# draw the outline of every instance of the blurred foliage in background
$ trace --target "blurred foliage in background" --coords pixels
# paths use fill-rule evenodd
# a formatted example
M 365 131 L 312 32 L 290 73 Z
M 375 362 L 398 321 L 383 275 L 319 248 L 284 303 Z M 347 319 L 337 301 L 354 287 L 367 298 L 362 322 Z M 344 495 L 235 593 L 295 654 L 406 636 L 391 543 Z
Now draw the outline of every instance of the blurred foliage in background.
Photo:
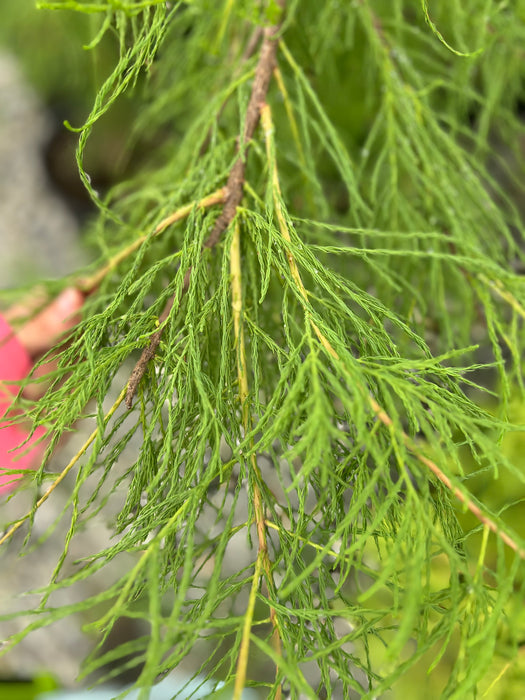
M 54 129 L 49 135 L 49 141 L 44 153 L 44 159 L 51 181 L 62 193 L 68 204 L 82 217 L 93 212 L 88 195 L 79 178 L 74 155 L 78 137 L 63 126 L 66 119 L 73 127 L 82 124 L 93 103 L 98 90 L 110 72 L 118 55 L 118 45 L 114 36 L 106 35 L 98 45 L 96 51 L 89 50 L 89 46 L 98 25 L 99 15 L 83 16 L 75 12 L 42 11 L 37 8 L 34 0 L 5 2 L 2 8 L 2 21 L 0 25 L 0 46 L 16 57 L 26 78 L 34 88 L 54 120 Z M 130 92 L 101 122 L 93 138 L 86 162 L 95 186 L 107 190 L 133 169 L 133 154 L 126 148 L 129 131 L 139 106 Z

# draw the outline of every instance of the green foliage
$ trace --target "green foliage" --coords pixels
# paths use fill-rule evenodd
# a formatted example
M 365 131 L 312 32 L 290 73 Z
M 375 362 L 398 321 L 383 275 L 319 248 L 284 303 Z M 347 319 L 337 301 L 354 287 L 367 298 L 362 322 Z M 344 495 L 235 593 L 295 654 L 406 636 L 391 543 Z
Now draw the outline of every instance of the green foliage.
M 507 416 L 512 391 L 520 392 L 525 286 L 517 270 L 522 261 L 523 157 L 515 145 L 524 133 L 516 110 L 523 97 L 523 6 L 518 2 L 363 0 L 349 2 L 297 0 L 287 3 L 277 51 L 279 70 L 270 87 L 265 127 L 257 130 L 247 157 L 244 197 L 234 220 L 213 250 L 202 248 L 221 210 L 197 204 L 226 184 L 243 127 L 258 55 L 243 55 L 253 30 L 279 20 L 277 2 L 112 2 L 41 2 L 41 7 L 77 10 L 98 18 L 91 49 L 109 32 L 120 53 L 79 133 L 78 165 L 100 213 L 92 234 L 101 256 L 88 275 L 105 269 L 46 397 L 28 412 L 36 423 L 48 426 L 52 449 L 81 415 L 93 417 L 92 440 L 64 470 L 77 473 L 64 549 L 32 623 L 12 643 L 66 615 L 92 608 L 103 611 L 89 627 L 100 634 L 99 649 L 119 617 L 134 616 L 149 624 L 150 634 L 111 654 L 141 668 L 138 685 L 146 691 L 160 675 L 185 662 L 208 677 L 230 683 L 242 673 L 239 659 L 250 645 L 249 683 L 268 697 L 377 697 L 424 669 L 438 678 L 434 697 L 464 698 L 474 694 L 495 658 L 515 659 L 525 622 L 514 611 L 524 591 L 523 561 L 525 540 L 515 529 L 523 498 L 495 500 L 491 484 L 507 483 L 512 494 L 524 493 L 523 457 L 501 448 L 501 438 L 522 428 Z M 106 194 L 94 191 L 83 163 L 92 130 L 127 90 L 137 89 L 143 101 L 131 137 L 152 145 L 138 177 Z M 68 550 L 77 531 L 102 511 L 110 493 L 126 493 L 110 546 L 70 568 Z M 105 398 L 115 385 L 122 389 L 122 366 L 146 345 L 171 297 L 176 299 L 163 325 L 162 341 L 142 380 L 131 413 L 123 407 L 125 386 L 108 414 Z M 96 598 L 59 606 L 48 600 L 131 552 L 134 563 Z M 133 463 L 118 470 L 119 457 L 137 431 L 142 437 Z M 85 664 L 86 675 L 109 660 L 95 651 Z M 479 393 L 499 392 L 498 410 L 488 410 Z M 166 217 L 191 202 L 186 217 L 166 227 Z M 232 254 L 240 236 L 241 263 Z

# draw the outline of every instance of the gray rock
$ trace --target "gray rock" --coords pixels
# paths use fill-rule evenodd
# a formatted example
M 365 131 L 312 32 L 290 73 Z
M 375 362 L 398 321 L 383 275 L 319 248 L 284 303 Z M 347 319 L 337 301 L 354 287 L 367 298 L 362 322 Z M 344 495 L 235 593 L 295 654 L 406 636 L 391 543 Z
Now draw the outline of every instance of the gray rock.
M 59 197 L 54 192 L 47 179 L 42 158 L 42 148 L 51 132 L 51 120 L 32 88 L 25 83 L 14 58 L 7 54 L 0 52 L 0 288 L 12 287 L 40 278 L 60 277 L 71 272 L 81 264 L 82 258 L 78 244 L 78 234 L 76 220 Z
M 51 120 L 32 88 L 25 83 L 14 58 L 0 52 L 0 288 L 14 287 L 46 277 L 60 277 L 79 267 L 83 257 L 79 246 L 77 222 L 64 203 L 54 192 L 47 179 L 42 158 L 42 148 L 51 131 Z M 11 653 L 0 658 L 0 676 L 26 677 L 46 669 L 55 674 L 62 683 L 71 685 L 78 671 L 78 661 L 89 651 L 91 643 L 81 632 L 78 619 L 62 621 L 55 628 L 40 631 L 30 637 Z M 28 589 L 43 585 L 50 579 L 64 534 L 57 532 L 32 555 L 21 559 L 17 557 L 24 535 L 21 531 L 11 544 L 0 551 L 0 613 L 11 613 L 37 603 L 39 596 L 21 597 Z M 31 507 L 33 495 L 28 491 L 18 494 L 16 499 L 0 502 L 0 527 L 26 513 Z M 66 504 L 68 492 L 65 488 L 50 507 L 38 514 L 35 521 L 36 533 L 44 531 L 46 520 L 52 523 Z M 0 643 L 10 635 L 23 629 L 31 621 L 26 618 L 0 623 Z M 72 602 L 69 591 L 64 591 L 61 603 Z

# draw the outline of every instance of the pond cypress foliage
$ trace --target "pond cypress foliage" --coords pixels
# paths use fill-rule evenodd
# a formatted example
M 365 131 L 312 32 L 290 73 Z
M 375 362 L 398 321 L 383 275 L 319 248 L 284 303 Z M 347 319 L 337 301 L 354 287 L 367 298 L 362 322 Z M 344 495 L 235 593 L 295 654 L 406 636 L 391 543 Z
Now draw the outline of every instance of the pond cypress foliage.
M 94 33 L 88 51 L 112 36 L 120 57 L 100 87 L 90 115 L 78 130 L 77 167 L 100 213 L 91 234 L 99 259 L 74 279 L 88 294 L 84 313 L 43 400 L 26 408 L 34 422 L 48 427 L 51 452 L 80 417 L 92 416 L 92 434 L 73 459 L 51 478 L 43 465 L 34 478 L 39 487 L 33 509 L 4 532 L 2 544 L 29 522 L 67 473 L 76 475 L 64 521 L 64 549 L 31 624 L 4 646 L 4 652 L 34 629 L 89 608 L 100 643 L 83 668 L 86 675 L 110 661 L 139 667 L 140 698 L 168 671 L 180 666 L 229 687 L 235 700 L 250 686 L 269 698 L 375 698 L 399 687 L 421 666 L 436 682 L 435 697 L 464 698 L 507 683 L 525 633 L 523 613 L 525 538 L 516 515 L 525 496 L 523 457 L 510 455 L 507 436 L 523 429 L 510 411 L 521 395 L 525 300 L 523 239 L 524 131 L 519 112 L 523 104 L 525 6 L 517 0 L 362 0 L 84 1 L 38 2 L 44 11 L 65 10 L 87 13 Z M 129 135 L 129 149 L 141 144 L 136 176 L 103 194 L 83 167 L 92 133 L 118 100 L 131 90 L 141 105 Z M 93 517 L 101 518 L 113 493 L 123 498 L 110 545 L 71 568 L 68 552 L 76 533 Z M 61 606 L 59 594 L 122 558 L 122 570 L 100 595 Z M 105 655 L 98 652 L 117 621 L 128 616 L 144 620 L 150 632 Z M 119 468 L 119 457 L 135 435 L 141 436 L 131 463 Z

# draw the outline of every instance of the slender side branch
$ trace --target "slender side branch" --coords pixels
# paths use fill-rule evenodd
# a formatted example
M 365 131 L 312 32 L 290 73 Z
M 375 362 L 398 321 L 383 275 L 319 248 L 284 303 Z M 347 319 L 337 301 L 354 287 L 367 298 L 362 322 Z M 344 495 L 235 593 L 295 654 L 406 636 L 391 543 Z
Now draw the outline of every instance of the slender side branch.
M 451 479 L 431 460 L 422 454 L 410 438 L 404 431 L 400 431 L 401 438 L 405 446 L 415 457 L 422 464 L 430 470 L 436 477 L 479 521 L 518 554 L 520 558 L 525 559 L 525 550 L 493 520 L 484 514 L 477 504 L 463 491 L 452 483 Z M 261 119 L 265 133 L 268 161 L 270 165 L 274 205 L 279 226 L 283 239 L 289 243 L 291 240 L 282 207 L 280 186 L 273 145 L 273 134 L 274 130 L 270 107 L 266 103 L 261 110 Z M 287 255 L 290 271 L 304 302 L 308 303 L 308 295 L 291 249 L 288 248 Z M 323 347 L 334 360 L 341 362 L 341 358 L 326 337 L 314 322 L 306 308 L 306 316 L 311 327 Z M 395 428 L 394 422 L 372 396 L 367 395 L 367 400 L 375 415 L 382 424 L 391 429 Z M 493 286 L 498 293 L 503 296 L 500 290 Z
M 143 234 L 113 256 L 106 264 L 91 275 L 74 279 L 72 285 L 86 296 L 92 293 L 98 288 L 105 277 L 144 243 L 150 235 L 157 236 L 163 232 L 171 225 L 187 217 L 195 207 L 200 208 L 206 208 L 225 203 L 226 189 L 222 188 L 196 202 L 192 202 L 181 207 L 163 219 L 155 228 L 152 234 Z M 27 305 L 30 310 L 28 317 L 8 319 L 12 326 L 17 322 L 24 322 L 44 309 L 51 302 L 43 286 L 37 285 L 22 301 L 23 306 Z M 2 344 L 7 343 L 15 334 L 14 330 L 2 340 Z
M 213 248 L 218 242 L 221 236 L 230 225 L 242 200 L 245 175 L 247 153 L 249 145 L 259 121 L 261 108 L 265 101 L 276 61 L 277 37 L 281 23 L 266 28 L 263 33 L 264 37 L 255 73 L 254 80 L 245 118 L 244 129 L 239 146 L 239 153 L 231 169 L 226 186 L 226 196 L 223 209 L 203 246 L 203 250 Z M 151 336 L 149 344 L 143 351 L 130 377 L 125 401 L 128 409 L 132 406 L 133 397 L 150 361 L 154 356 L 159 345 L 165 325 L 161 325 L 158 330 Z M 190 267 L 185 274 L 182 294 L 185 294 L 189 286 L 191 271 Z M 174 302 L 174 297 L 167 305 L 162 314 L 163 320 L 167 319 Z M 284 0 L 280 0 L 279 4 L 284 8 Z
M 98 426 L 91 434 L 76 454 L 44 493 L 31 511 L 14 523 L 0 539 L 0 546 L 12 537 L 25 521 L 29 519 L 32 513 L 38 509 L 49 497 L 56 488 L 78 462 L 98 435 L 99 430 Z M 105 425 L 113 415 L 124 399 L 125 393 L 125 389 L 123 389 L 114 403 L 105 416 L 104 421 Z
M 91 276 L 77 280 L 76 285 L 80 290 L 86 294 L 93 292 L 100 284 L 106 275 L 110 273 L 116 266 L 130 255 L 136 250 L 146 241 L 150 234 L 148 233 L 140 236 L 110 259 L 108 263 Z M 162 220 L 155 228 L 151 237 L 159 235 L 171 225 L 187 217 L 194 208 L 208 208 L 218 204 L 224 203 L 226 196 L 226 191 L 224 187 L 196 202 L 192 202 L 181 207 Z
M 274 70 L 274 76 L 279 90 L 282 96 L 283 102 L 292 134 L 293 139 L 298 153 L 300 162 L 305 172 L 303 174 L 306 181 L 307 179 L 306 175 L 307 165 L 306 158 L 300 135 L 299 134 L 299 129 L 292 105 L 291 100 L 280 69 L 277 65 Z
M 252 451 L 249 464 L 252 474 L 253 504 L 258 541 L 258 551 L 251 594 L 241 641 L 241 647 L 237 667 L 233 700 L 240 700 L 245 686 L 253 609 L 255 593 L 257 589 L 263 572 L 269 589 L 275 591 L 272 573 L 272 567 L 268 552 L 265 515 L 262 495 L 259 483 L 261 477 L 256 456 Z M 242 319 L 242 286 L 240 244 L 240 232 L 238 222 L 234 230 L 230 253 L 231 287 L 235 345 L 237 353 L 237 369 L 243 428 L 247 435 L 251 429 L 251 419 L 248 398 L 249 394 L 248 375 Z M 281 641 L 276 612 L 270 605 L 270 617 L 273 628 L 272 641 L 277 655 L 281 656 Z M 281 697 L 280 687 L 276 695 L 277 700 Z

